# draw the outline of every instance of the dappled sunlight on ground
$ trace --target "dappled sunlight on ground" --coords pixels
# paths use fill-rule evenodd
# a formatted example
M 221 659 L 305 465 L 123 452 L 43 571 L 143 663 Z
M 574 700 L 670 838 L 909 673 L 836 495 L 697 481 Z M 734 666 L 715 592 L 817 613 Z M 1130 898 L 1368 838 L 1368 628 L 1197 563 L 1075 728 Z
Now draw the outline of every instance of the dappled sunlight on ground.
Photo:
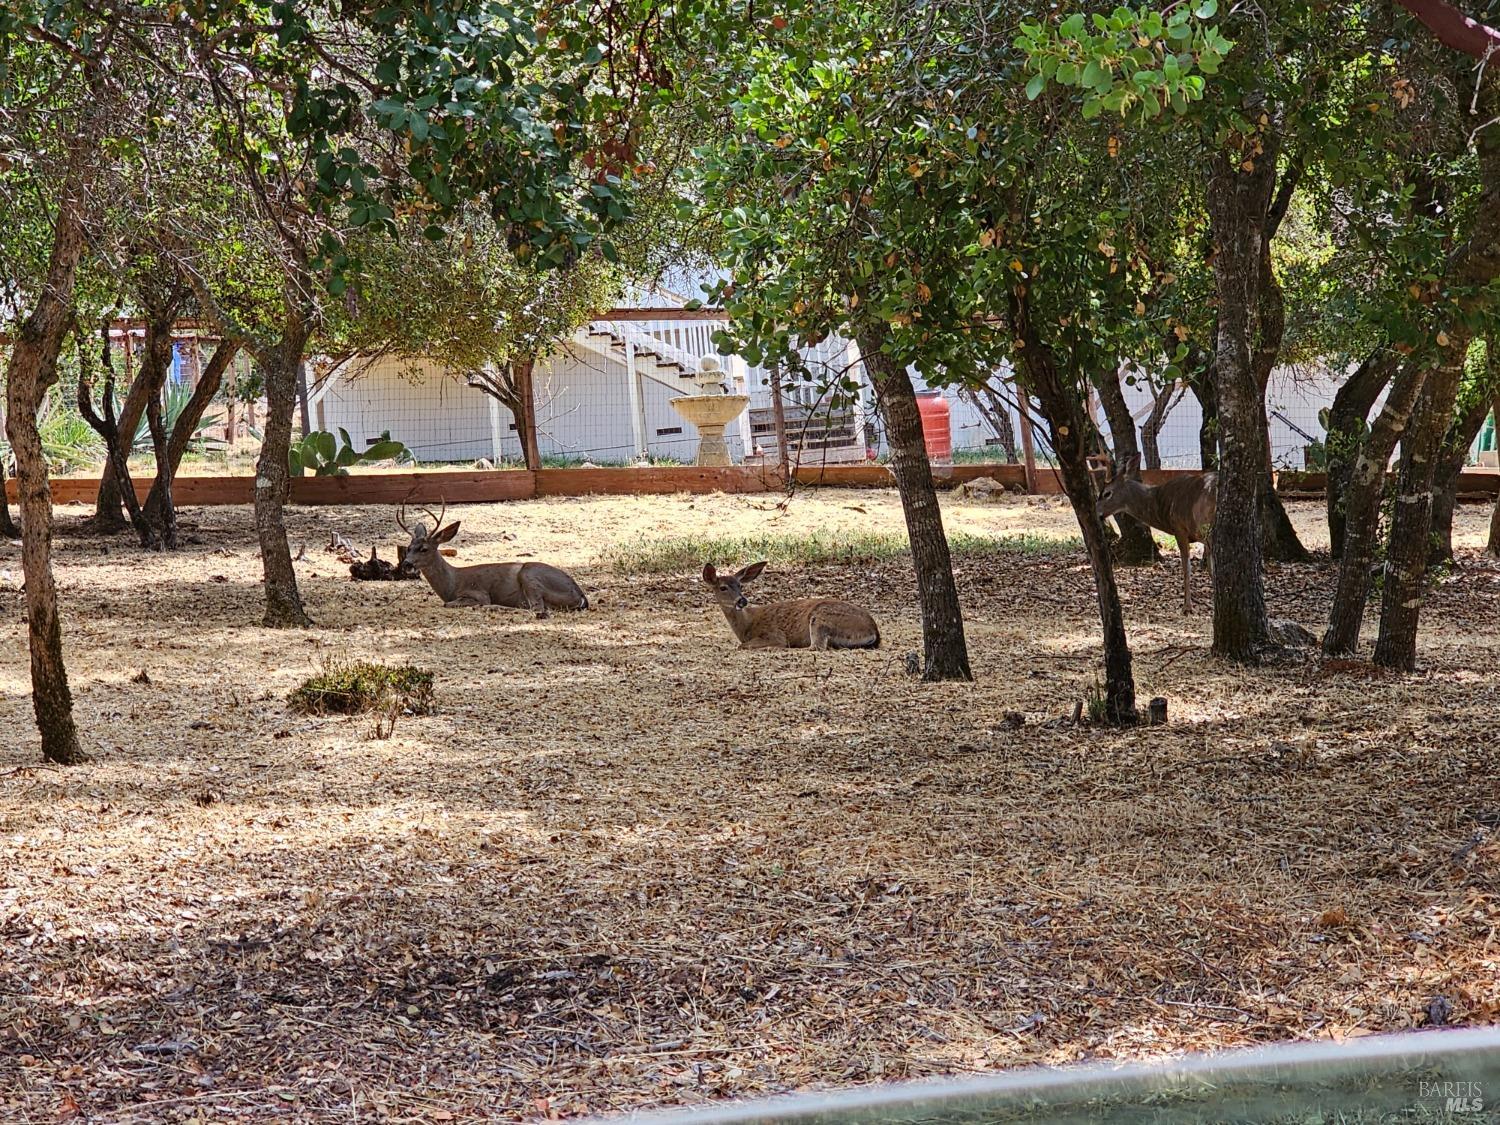
M 1440 994 L 1463 1023 L 1496 1018 L 1500 759 L 1494 740 L 1500 569 L 1469 550 L 1431 599 L 1416 677 L 1373 676 L 1363 665 L 1245 670 L 1209 658 L 1208 578 L 1194 574 L 1205 608 L 1184 619 L 1175 564 L 1120 573 L 1141 698 L 1167 697 L 1170 726 L 1118 732 L 1070 724 L 1098 675 L 1094 590 L 1080 549 L 970 553 L 956 561 L 977 683 L 924 685 L 904 671 L 921 638 L 908 561 L 771 568 L 755 596 L 843 595 L 871 605 L 886 641 L 873 653 L 742 652 L 693 571 L 622 577 L 610 563 L 615 547 L 643 539 L 901 531 L 894 492 L 824 490 L 793 498 L 725 496 L 563 499 L 460 508 L 459 564 L 538 557 L 573 569 L 596 608 L 539 622 L 523 611 L 445 611 L 423 583 L 354 583 L 324 546 L 333 530 L 392 559 L 399 534 L 385 509 L 296 509 L 289 518 L 314 631 L 282 633 L 259 627 L 258 558 L 247 509 L 186 511 L 187 550 L 164 558 L 78 533 L 83 508 L 62 510 L 57 545 L 70 669 L 91 765 L 67 771 L 36 766 L 19 593 L 0 590 L 0 719 L 14 734 L 0 758 L 0 1117 L 53 1122 L 68 1099 L 112 1122 L 219 1116 L 566 1114 L 1089 1056 L 1121 1057 L 1411 1026 Z M 377 733 L 377 718 L 293 715 L 285 694 L 324 662 L 343 657 L 414 662 L 437 673 L 437 712 Z M 1061 500 L 1009 497 L 992 504 L 944 500 L 949 531 L 1073 539 L 1078 528 Z M 1335 574 L 1325 559 L 1267 571 L 1273 613 L 1318 628 Z M 1293 509 L 1310 546 L 1325 546 L 1317 504 Z M 1457 542 L 1478 543 L 1488 511 L 1461 509 Z M 0 544 L 0 570 L 20 570 Z

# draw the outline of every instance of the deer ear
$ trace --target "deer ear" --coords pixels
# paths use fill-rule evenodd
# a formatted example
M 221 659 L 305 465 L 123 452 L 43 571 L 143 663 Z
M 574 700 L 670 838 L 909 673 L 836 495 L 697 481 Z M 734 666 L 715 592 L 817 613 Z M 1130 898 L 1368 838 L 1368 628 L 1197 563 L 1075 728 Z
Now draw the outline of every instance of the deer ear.
M 460 521 L 455 521 L 439 531 L 435 533 L 433 537 L 436 543 L 444 543 L 453 539 L 459 530 L 460 525 Z
M 1141 456 L 1138 454 L 1133 454 L 1126 459 L 1124 470 L 1126 476 L 1132 479 L 1138 480 L 1140 476 Z
M 713 564 L 709 563 L 705 563 L 702 572 L 702 580 L 708 584 L 714 584 L 717 580 L 717 571 Z
M 743 568 L 736 577 L 742 582 L 746 582 L 751 581 L 759 577 L 769 563 L 766 561 L 761 561 Z

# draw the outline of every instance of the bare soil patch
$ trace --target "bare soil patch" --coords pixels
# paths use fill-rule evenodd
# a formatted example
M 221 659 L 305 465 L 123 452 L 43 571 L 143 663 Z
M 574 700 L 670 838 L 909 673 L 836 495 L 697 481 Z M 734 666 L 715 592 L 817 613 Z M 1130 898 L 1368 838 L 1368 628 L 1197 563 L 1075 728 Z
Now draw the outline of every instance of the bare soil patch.
M 1117 732 L 1060 725 L 1095 680 L 1097 618 L 1082 551 L 984 553 L 959 559 L 976 684 L 923 685 L 904 671 L 920 637 L 908 560 L 771 570 L 758 596 L 840 595 L 871 605 L 887 642 L 875 653 L 742 653 L 692 572 L 624 577 L 607 561 L 619 547 L 654 538 L 900 531 L 899 505 L 891 492 L 803 493 L 783 512 L 770 496 L 564 499 L 461 509 L 460 563 L 538 557 L 573 570 L 596 608 L 539 622 L 523 611 L 445 611 L 423 583 L 355 583 L 323 546 L 333 530 L 393 558 L 391 513 L 377 509 L 302 509 L 291 514 L 314 631 L 282 633 L 259 628 L 258 559 L 246 508 L 184 512 L 190 546 L 168 558 L 81 534 L 82 507 L 61 511 L 58 566 L 78 715 L 96 760 L 70 772 L 39 767 L 31 722 L 17 554 L 0 544 L 0 719 L 12 734 L 0 756 L 0 1117 L 8 1122 L 335 1119 L 439 1120 L 552 1116 L 1092 1057 L 1142 1057 L 1276 1039 L 1356 1035 L 1426 1023 L 1430 1008 L 1455 1023 L 1492 1022 L 1500 1010 L 1500 751 L 1496 751 L 1500 569 L 1477 553 L 1487 511 L 1460 509 L 1460 563 L 1426 611 L 1420 675 L 1379 677 L 1359 663 L 1249 671 L 1209 659 L 1207 614 L 1182 619 L 1175 571 L 1151 568 L 1122 577 L 1141 693 L 1170 699 L 1169 727 Z M 408 662 L 436 673 L 435 714 L 400 718 L 294 715 L 286 693 L 331 658 Z M 1076 536 L 1062 501 L 1021 497 L 988 504 L 948 499 L 948 528 L 976 535 Z M 1274 613 L 1320 628 L 1335 573 L 1326 561 L 1269 571 Z M 1293 511 L 1310 543 L 1324 543 L 1315 504 Z

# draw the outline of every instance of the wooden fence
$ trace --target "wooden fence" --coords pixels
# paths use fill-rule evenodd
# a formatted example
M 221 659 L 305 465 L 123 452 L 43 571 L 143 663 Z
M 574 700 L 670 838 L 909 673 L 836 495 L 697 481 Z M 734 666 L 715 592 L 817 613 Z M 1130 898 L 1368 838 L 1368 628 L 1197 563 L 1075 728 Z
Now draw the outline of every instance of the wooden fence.
M 360 474 L 340 477 L 302 477 L 292 479 L 291 503 L 305 505 L 393 505 L 403 501 L 469 503 L 523 500 L 551 496 L 618 495 L 651 495 L 681 493 L 764 493 L 782 489 L 781 475 L 775 466 L 741 466 L 722 468 L 675 466 L 634 468 L 514 470 L 469 470 L 445 472 Z M 181 476 L 174 483 L 174 497 L 180 506 L 236 505 L 253 503 L 253 478 Z M 895 487 L 888 467 L 870 463 L 799 468 L 795 473 L 798 485 L 829 487 Z M 1020 464 L 967 464 L 933 467 L 938 487 L 947 489 L 980 477 L 991 477 L 1003 485 L 1025 491 L 1026 469 Z M 1459 474 L 1459 497 L 1476 500 L 1500 496 L 1500 470 L 1480 469 Z M 94 504 L 99 478 L 62 478 L 51 481 L 54 504 Z M 1278 476 L 1278 489 L 1285 495 L 1320 496 L 1326 487 L 1326 473 L 1285 471 Z M 1038 467 L 1035 478 L 1035 492 L 1052 495 L 1062 491 L 1055 470 Z M 1146 483 L 1157 483 L 1189 470 L 1143 471 Z M 144 500 L 150 480 L 136 481 L 137 494 Z M 16 499 L 15 480 L 7 481 L 10 501 Z

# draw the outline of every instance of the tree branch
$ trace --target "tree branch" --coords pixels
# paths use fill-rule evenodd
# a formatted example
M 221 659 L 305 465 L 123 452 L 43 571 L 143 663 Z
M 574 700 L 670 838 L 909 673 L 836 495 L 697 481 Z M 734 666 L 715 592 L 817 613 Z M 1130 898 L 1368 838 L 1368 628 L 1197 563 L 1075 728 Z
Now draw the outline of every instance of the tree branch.
M 1413 15 L 1428 28 L 1441 43 L 1450 48 L 1483 60 L 1490 52 L 1500 51 L 1500 31 L 1470 18 L 1445 0 L 1397 0 L 1398 4 Z

